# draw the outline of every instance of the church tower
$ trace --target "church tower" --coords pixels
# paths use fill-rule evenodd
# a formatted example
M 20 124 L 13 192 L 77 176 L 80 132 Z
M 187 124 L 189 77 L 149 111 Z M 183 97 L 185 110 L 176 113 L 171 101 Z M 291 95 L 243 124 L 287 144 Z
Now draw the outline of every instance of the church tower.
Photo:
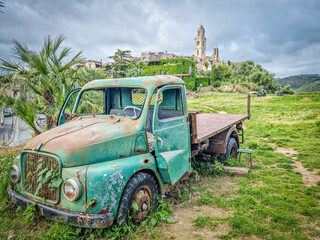
M 218 63 L 219 61 L 219 51 L 217 47 L 216 46 L 213 50 L 213 61 L 214 63 Z
M 195 38 L 195 57 L 200 58 L 204 58 L 206 55 L 206 43 L 205 30 L 202 24 L 201 24 L 197 31 L 197 36 Z

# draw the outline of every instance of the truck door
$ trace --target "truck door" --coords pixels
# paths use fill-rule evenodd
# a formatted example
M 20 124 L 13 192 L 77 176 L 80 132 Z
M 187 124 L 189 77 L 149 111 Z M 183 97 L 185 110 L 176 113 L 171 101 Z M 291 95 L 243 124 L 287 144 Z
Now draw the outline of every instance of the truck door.
M 60 110 L 58 118 L 57 125 L 60 125 L 66 122 L 67 116 L 71 114 L 73 109 L 76 98 L 77 97 L 79 92 L 82 89 L 78 88 L 71 91 L 67 96 L 65 100 L 61 109 Z
M 158 90 L 157 95 L 157 100 L 154 108 L 152 130 L 155 137 L 155 152 L 158 169 L 164 181 L 172 184 L 176 183 L 185 173 L 191 169 L 189 160 L 190 156 L 190 142 L 189 125 L 187 121 L 188 116 L 184 86 L 174 86 L 165 86 Z

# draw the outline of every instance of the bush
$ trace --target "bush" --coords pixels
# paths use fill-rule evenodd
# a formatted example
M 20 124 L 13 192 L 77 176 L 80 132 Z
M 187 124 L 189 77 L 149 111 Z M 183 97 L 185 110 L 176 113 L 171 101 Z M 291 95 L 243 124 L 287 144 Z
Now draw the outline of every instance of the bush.
M 203 77 L 196 77 L 196 87 L 200 87 L 200 84 L 202 85 L 201 87 L 205 87 L 209 86 L 209 79 L 207 77 L 201 76 Z
M 9 154 L 6 156 L 1 156 L 0 154 L 0 201 L 5 199 L 7 195 L 7 190 L 12 184 L 9 175 L 13 160 L 13 155 Z
M 217 81 L 213 82 L 212 86 L 215 87 L 220 87 L 221 86 L 221 82 L 220 81 Z

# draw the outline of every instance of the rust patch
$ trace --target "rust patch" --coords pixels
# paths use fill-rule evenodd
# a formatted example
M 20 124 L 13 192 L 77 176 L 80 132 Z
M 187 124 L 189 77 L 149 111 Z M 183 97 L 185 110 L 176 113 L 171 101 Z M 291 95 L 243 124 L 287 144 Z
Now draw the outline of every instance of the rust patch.
M 115 168 L 119 166 L 118 164 L 110 164 L 111 168 Z
M 105 214 L 109 213 L 110 207 L 110 205 L 107 205 L 106 209 L 102 209 L 97 213 L 100 214 Z
M 84 216 L 79 216 L 77 219 L 78 223 L 84 226 L 89 226 L 89 219 Z
M 139 153 L 143 152 L 143 150 L 139 149 L 135 149 L 134 151 L 135 153 Z
M 78 179 L 80 183 L 84 190 L 85 196 L 86 200 L 87 198 L 86 186 L 86 182 L 85 180 L 85 184 L 84 186 L 80 178 L 80 173 L 81 173 L 83 169 L 80 170 L 76 172 L 77 176 Z M 86 178 L 86 173 L 84 173 L 84 177 Z
M 128 157 L 124 155 L 121 155 L 120 154 L 119 159 Z

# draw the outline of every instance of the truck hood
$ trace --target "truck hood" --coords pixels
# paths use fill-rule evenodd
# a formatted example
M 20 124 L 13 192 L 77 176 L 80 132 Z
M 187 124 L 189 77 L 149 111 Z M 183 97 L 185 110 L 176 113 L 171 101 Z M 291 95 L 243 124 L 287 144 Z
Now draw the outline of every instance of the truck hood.
M 92 117 L 86 117 L 69 122 L 52 129 L 37 136 L 29 141 L 24 148 L 24 150 L 34 150 L 47 152 L 55 154 L 59 156 L 64 167 L 76 166 L 96 163 L 130 156 L 133 143 L 133 135 L 135 131 L 134 125 L 132 125 L 132 120 L 110 116 L 98 117 Z

